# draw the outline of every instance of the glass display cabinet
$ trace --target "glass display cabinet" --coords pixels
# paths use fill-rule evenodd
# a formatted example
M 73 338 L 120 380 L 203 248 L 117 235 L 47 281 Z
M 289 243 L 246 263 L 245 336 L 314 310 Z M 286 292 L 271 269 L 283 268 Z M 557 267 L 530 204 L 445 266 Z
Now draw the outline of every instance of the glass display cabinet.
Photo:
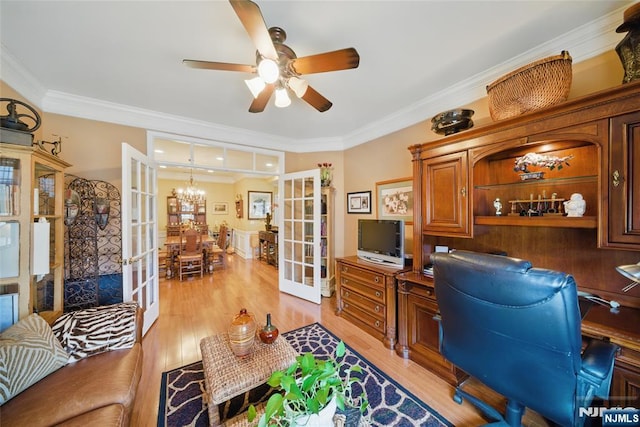
M 55 319 L 63 310 L 63 227 L 66 214 L 72 214 L 74 208 L 73 203 L 64 204 L 64 171 L 69 164 L 41 149 L 10 144 L 0 143 L 0 296 L 12 294 L 11 303 L 3 305 L 16 319 L 25 317 L 33 312 L 37 312 L 48 321 Z

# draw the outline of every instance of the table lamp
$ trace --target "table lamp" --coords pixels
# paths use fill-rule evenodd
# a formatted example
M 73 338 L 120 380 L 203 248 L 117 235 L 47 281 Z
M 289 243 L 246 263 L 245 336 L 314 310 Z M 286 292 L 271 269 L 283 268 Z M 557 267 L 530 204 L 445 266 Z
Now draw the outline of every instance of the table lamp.
M 627 292 L 632 289 L 640 283 L 640 263 L 636 264 L 632 264 L 628 265 L 617 266 L 616 269 L 619 273 L 631 280 L 632 282 L 623 288 L 622 289 L 623 292 Z

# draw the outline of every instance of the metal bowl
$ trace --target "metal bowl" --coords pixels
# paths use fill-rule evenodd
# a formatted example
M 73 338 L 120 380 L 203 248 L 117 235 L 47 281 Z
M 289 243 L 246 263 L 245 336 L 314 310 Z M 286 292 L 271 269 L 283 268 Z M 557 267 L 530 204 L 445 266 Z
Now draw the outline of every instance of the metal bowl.
M 468 109 L 456 109 L 443 112 L 438 114 L 431 119 L 432 123 L 431 130 L 437 134 L 450 135 L 460 131 L 470 129 L 473 125 L 472 117 L 475 111 Z

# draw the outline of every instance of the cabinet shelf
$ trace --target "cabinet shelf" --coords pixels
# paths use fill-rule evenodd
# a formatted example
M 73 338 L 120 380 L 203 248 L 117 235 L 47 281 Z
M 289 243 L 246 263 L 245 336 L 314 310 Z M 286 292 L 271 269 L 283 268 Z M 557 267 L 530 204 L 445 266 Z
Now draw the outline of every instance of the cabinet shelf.
M 474 189 L 485 190 L 504 188 L 515 187 L 519 188 L 528 186 L 553 185 L 560 185 L 584 183 L 597 183 L 598 178 L 597 175 L 585 175 L 587 176 L 568 177 L 544 179 L 535 180 L 517 181 L 505 183 L 493 184 L 484 184 L 474 185 Z
M 574 228 L 597 229 L 597 217 L 593 216 L 576 217 L 542 216 L 533 217 L 525 216 L 475 216 L 474 221 L 476 225 L 518 226 L 537 227 L 570 228 Z

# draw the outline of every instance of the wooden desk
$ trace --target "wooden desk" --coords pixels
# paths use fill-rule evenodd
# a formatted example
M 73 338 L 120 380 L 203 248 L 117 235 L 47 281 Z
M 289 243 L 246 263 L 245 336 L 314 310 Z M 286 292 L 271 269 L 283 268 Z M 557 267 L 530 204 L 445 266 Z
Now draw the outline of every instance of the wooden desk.
M 616 357 L 614 373 L 611 388 L 609 401 L 612 406 L 631 407 L 640 408 L 640 310 L 623 306 L 618 309 L 611 309 L 594 303 L 587 312 L 582 321 L 582 332 L 584 337 L 609 341 L 620 346 L 620 352 Z
M 165 241 L 165 245 L 167 253 L 167 259 L 168 265 L 172 268 L 167 268 L 167 277 L 172 277 L 173 273 L 175 271 L 175 265 L 180 248 L 179 245 L 184 243 L 179 236 L 168 236 Z M 209 274 L 213 272 L 212 252 L 211 250 L 216 243 L 217 240 L 207 235 L 203 235 L 202 238 L 203 250 L 205 258 L 205 267 Z
M 433 279 L 422 274 L 407 272 L 398 275 L 397 299 L 398 309 L 398 341 L 396 345 L 396 353 L 404 358 L 408 358 L 437 374 L 451 384 L 456 385 L 466 376 L 439 353 L 439 324 L 434 318 L 439 312 L 435 294 Z M 620 351 L 616 358 L 609 402 L 611 406 L 632 407 L 640 407 L 640 310 L 622 306 L 616 311 L 594 303 L 588 310 L 582 320 L 582 333 L 585 340 L 598 339 L 612 342 L 620 346 Z

